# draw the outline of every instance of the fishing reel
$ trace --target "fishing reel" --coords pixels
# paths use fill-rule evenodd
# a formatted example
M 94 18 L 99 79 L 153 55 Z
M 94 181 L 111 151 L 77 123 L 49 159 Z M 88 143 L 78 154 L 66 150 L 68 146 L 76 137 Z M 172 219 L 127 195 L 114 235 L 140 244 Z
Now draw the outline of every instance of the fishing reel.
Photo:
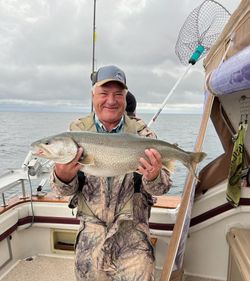
M 53 165 L 53 161 L 49 160 L 40 159 L 35 157 L 34 156 L 31 151 L 27 154 L 27 155 L 22 165 L 22 168 L 26 170 L 27 169 L 29 175 L 31 176 L 35 176 L 40 177 L 38 176 L 42 173 L 50 173 L 51 170 Z
M 39 175 L 41 171 L 42 166 L 38 159 L 37 158 L 33 158 L 28 164 L 28 174 L 31 176 L 39 176 Z

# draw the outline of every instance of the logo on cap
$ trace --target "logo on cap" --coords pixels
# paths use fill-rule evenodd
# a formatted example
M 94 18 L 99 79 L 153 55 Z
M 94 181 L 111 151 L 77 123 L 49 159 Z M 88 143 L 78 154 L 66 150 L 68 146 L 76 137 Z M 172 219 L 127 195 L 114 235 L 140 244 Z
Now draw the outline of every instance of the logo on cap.
M 124 82 L 124 80 L 121 73 L 117 73 L 114 78 L 116 78 L 116 79 L 121 81 Z

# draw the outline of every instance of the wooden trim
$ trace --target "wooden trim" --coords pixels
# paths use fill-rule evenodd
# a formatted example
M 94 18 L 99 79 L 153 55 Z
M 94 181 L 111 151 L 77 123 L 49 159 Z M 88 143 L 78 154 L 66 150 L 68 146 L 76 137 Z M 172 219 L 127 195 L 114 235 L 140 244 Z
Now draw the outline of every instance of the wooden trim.
M 150 221 L 149 225 L 150 229 L 161 230 L 168 231 L 172 231 L 174 227 L 174 224 L 170 224 L 158 223 L 151 223 Z
M 60 203 L 67 203 L 69 197 L 64 197 L 58 198 L 53 192 L 49 193 L 44 197 L 38 197 L 33 195 L 32 200 L 34 202 L 41 202 Z M 17 196 L 13 198 L 11 198 L 8 202 L 8 206 L 4 207 L 0 207 L 0 215 L 16 206 L 27 202 L 31 202 L 31 201 L 30 197 L 23 199 L 22 199 Z
M 189 215 L 191 214 L 191 210 L 194 197 L 195 190 L 194 183 L 194 176 L 190 173 L 189 173 L 185 183 L 184 190 L 180 207 L 177 217 L 172 236 L 170 242 L 166 251 L 166 257 L 160 279 L 160 281 L 169 281 L 171 276 L 178 249 L 181 239 L 186 239 L 187 233 L 184 233 L 184 226 L 187 222 L 189 225 Z M 201 149 L 205 135 L 206 130 L 208 123 L 214 99 L 213 95 L 208 93 L 205 104 L 204 111 L 202 118 L 199 132 L 195 146 L 194 151 L 201 151 Z M 197 164 L 193 165 L 193 169 L 196 170 Z
M 59 217 L 38 216 L 37 216 L 34 216 L 34 223 L 41 223 L 60 224 L 71 224 L 76 225 L 80 223 L 79 219 L 75 218 Z M 0 242 L 6 238 L 14 232 L 18 227 L 23 225 L 32 223 L 32 216 L 28 216 L 18 220 L 17 223 L 12 226 L 0 235 Z
M 181 197 L 179 196 L 174 196 L 170 195 L 168 196 L 165 195 L 161 196 L 152 196 L 155 197 L 157 199 L 156 204 L 155 202 L 154 207 L 161 208 L 176 209 L 177 207 L 181 202 Z
M 58 224 L 65 224 L 78 225 L 80 222 L 80 220 L 74 217 L 70 218 L 66 217 L 59 217 L 39 216 L 34 216 L 34 223 L 39 223 Z M 7 237 L 16 230 L 18 226 L 21 226 L 27 224 L 32 223 L 32 216 L 28 216 L 18 220 L 17 223 L 0 235 L 0 241 L 4 240 Z M 154 223 L 150 223 L 150 228 L 158 230 L 169 230 L 169 231 L 173 230 L 174 224 L 168 224 Z
M 43 223 L 60 224 L 78 224 L 80 223 L 79 219 L 75 218 L 61 217 L 36 216 L 34 216 L 34 223 Z M 32 216 L 28 216 L 23 218 L 22 218 L 18 220 L 18 226 L 24 225 L 32 222 Z
M 179 196 L 173 196 L 169 195 L 169 196 L 164 195 L 162 196 L 153 196 L 157 198 L 157 202 L 153 206 L 159 208 L 171 209 L 175 209 L 179 205 L 181 201 L 181 197 Z M 61 198 L 58 198 L 53 192 L 49 193 L 44 197 L 41 197 L 33 196 L 32 199 L 33 202 L 39 202 L 58 203 L 67 203 L 69 198 L 68 196 L 65 196 Z M 29 197 L 25 199 L 21 199 L 18 197 L 16 197 L 9 200 L 8 205 L 7 207 L 0 207 L 0 215 L 14 207 L 18 205 L 24 203 L 29 202 L 31 201 L 30 197 Z
M 198 224 L 210 219 L 214 217 L 230 210 L 235 208 L 228 202 L 224 204 L 223 204 L 212 209 L 195 217 L 192 218 L 190 223 L 190 227 Z M 239 204 L 239 206 L 250 206 L 250 198 L 241 198 Z
M 18 225 L 18 223 L 15 224 L 11 227 L 1 234 L 0 235 L 0 242 L 6 238 L 10 235 L 17 229 Z
M 229 119 L 219 101 L 218 97 L 215 97 L 212 108 L 210 117 L 222 145 L 225 152 L 210 162 L 204 167 L 202 169 L 199 173 L 199 181 L 196 185 L 196 195 L 206 192 L 208 189 L 212 188 L 224 180 L 228 178 L 229 169 L 231 161 L 233 146 L 231 131 L 235 134 L 235 132 Z M 221 117 L 221 113 L 223 114 L 224 118 Z M 224 120 L 226 120 L 226 124 L 225 124 Z
M 216 216 L 235 208 L 229 203 L 225 203 L 210 210 L 191 219 L 190 227 L 198 224 L 208 220 Z M 40 223 L 63 224 L 69 224 L 76 225 L 80 223 L 79 219 L 74 217 L 70 218 L 66 217 L 59 217 L 39 216 L 34 216 L 34 223 Z M 28 216 L 18 220 L 17 223 L 12 226 L 7 230 L 0 235 L 0 241 L 4 240 L 7 237 L 16 230 L 18 226 L 21 226 L 32 222 L 32 216 Z M 158 223 L 150 222 L 149 225 L 150 229 L 160 230 L 167 231 L 172 231 L 174 228 L 174 224 L 162 223 Z M 241 198 L 238 206 L 250 206 L 250 198 Z

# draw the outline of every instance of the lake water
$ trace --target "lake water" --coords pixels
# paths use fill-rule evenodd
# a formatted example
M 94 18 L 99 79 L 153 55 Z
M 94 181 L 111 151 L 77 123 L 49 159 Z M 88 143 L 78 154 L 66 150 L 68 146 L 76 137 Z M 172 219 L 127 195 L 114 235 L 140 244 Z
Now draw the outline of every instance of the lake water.
M 77 118 L 84 116 L 86 113 L 31 112 L 0 112 L 0 175 L 9 169 L 22 167 L 21 166 L 30 148 L 30 144 L 37 139 L 61 132 L 66 131 L 70 122 Z M 158 118 L 155 124 L 151 127 L 156 133 L 159 138 L 171 143 L 177 143 L 182 148 L 186 150 L 193 150 L 199 130 L 201 115 L 169 114 L 161 114 Z M 204 144 L 203 149 L 208 155 L 204 161 L 200 165 L 199 169 L 215 158 L 223 152 L 222 148 L 212 124 L 213 123 L 209 123 Z M 169 194 L 181 194 L 184 186 L 187 170 L 184 166 L 178 163 L 175 172 L 172 176 L 174 184 Z M 138 117 L 142 118 L 145 122 L 149 122 L 153 114 L 138 114 Z

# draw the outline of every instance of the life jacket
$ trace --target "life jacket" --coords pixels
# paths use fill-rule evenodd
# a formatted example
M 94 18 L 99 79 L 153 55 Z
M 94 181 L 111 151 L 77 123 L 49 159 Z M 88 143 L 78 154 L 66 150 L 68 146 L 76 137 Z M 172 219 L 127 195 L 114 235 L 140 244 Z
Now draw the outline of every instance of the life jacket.
M 83 186 L 85 182 L 85 175 L 82 171 L 78 171 L 77 175 L 78 177 L 78 190 L 74 195 L 70 197 L 68 204 L 68 208 L 72 209 L 72 213 L 74 216 L 73 209 L 77 208 L 77 211 L 76 216 L 79 217 L 83 215 L 93 216 L 95 217 L 94 213 L 91 210 L 84 199 L 84 197 L 82 191 Z M 134 189 L 134 193 L 140 193 L 141 191 L 142 179 L 142 175 L 139 174 L 135 172 L 133 173 Z M 145 197 L 148 207 L 148 218 L 150 218 L 151 211 L 151 207 L 152 207 L 154 203 L 153 196 L 145 191 L 144 190 L 143 194 Z M 126 203 L 121 212 L 126 212 L 126 210 L 127 204 Z

